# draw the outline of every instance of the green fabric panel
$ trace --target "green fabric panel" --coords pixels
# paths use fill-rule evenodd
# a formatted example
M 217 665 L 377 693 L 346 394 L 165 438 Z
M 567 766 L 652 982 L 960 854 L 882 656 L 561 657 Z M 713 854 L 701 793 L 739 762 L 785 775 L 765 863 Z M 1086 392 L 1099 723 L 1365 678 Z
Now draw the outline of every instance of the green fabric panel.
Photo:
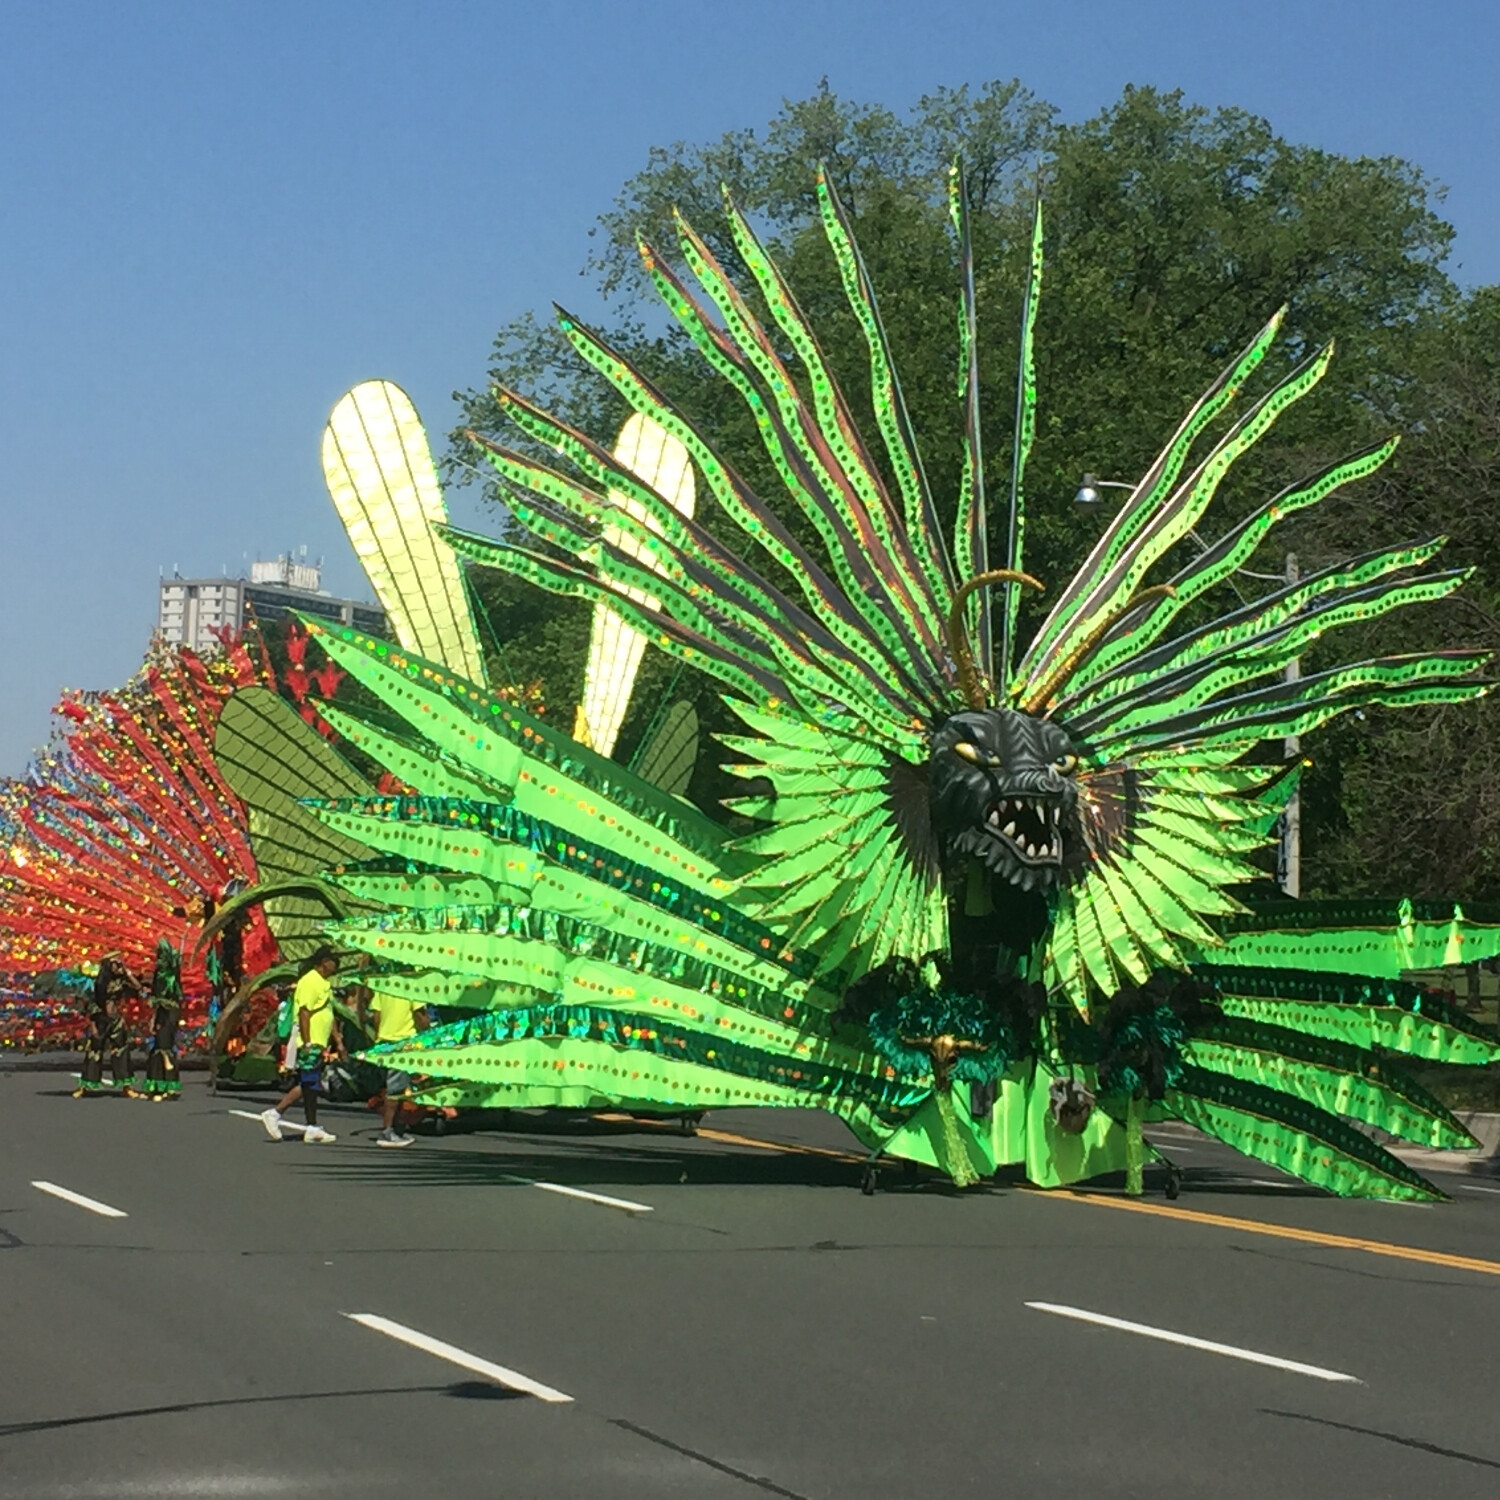
M 681 699 L 670 706 L 665 717 L 647 742 L 642 745 L 632 765 L 641 777 L 671 796 L 685 797 L 697 762 L 700 736 L 698 715 L 692 703 Z
M 948 1161 L 945 1146 L 945 1129 L 937 1098 L 929 1095 L 912 1116 L 883 1143 L 884 1154 L 894 1158 L 914 1161 L 953 1173 L 953 1164 Z M 993 1174 L 996 1164 L 988 1148 L 988 1143 L 973 1120 L 968 1107 L 967 1088 L 955 1087 L 950 1096 L 958 1128 L 957 1139 L 972 1177 L 986 1177 Z
M 1039 1061 L 1024 1089 L 1026 1117 L 1026 1176 L 1033 1184 L 1045 1188 L 1062 1187 L 1081 1180 L 1125 1169 L 1125 1132 L 1101 1107 L 1094 1108 L 1082 1133 L 1073 1136 L 1060 1130 L 1052 1118 L 1049 1092 L 1051 1084 L 1059 1075 Z M 1077 1070 L 1077 1075 L 1087 1088 L 1097 1086 L 1090 1070 Z
M 461 1080 L 465 1083 L 586 1087 L 607 1099 L 639 1098 L 672 1108 L 745 1106 L 832 1107 L 838 1103 L 872 1105 L 899 1122 L 925 1091 L 894 1078 L 888 1082 L 714 1038 L 695 1041 L 661 1025 L 646 1027 L 605 1010 L 581 1006 L 488 1011 L 483 1017 L 366 1051 L 365 1058 L 382 1066 Z
M 383 805 L 403 804 L 411 820 L 324 807 L 319 812 L 333 827 L 359 833 L 381 849 L 427 865 L 477 875 L 514 889 L 529 890 L 531 904 L 608 924 L 675 946 L 754 977 L 809 973 L 814 965 L 812 956 L 787 953 L 774 933 L 738 913 L 727 901 L 716 901 L 684 888 L 662 874 L 597 850 L 503 807 L 465 803 L 466 813 L 449 824 L 422 821 L 420 799 L 383 799 Z M 515 831 L 515 843 L 496 831 L 509 827 Z M 483 827 L 470 825 L 471 814 Z
M 1200 878 L 1222 886 L 1244 883 L 1257 878 L 1260 873 L 1255 866 L 1230 854 L 1227 847 L 1222 844 L 1216 853 L 1202 844 L 1188 841 L 1166 828 L 1148 807 L 1137 821 L 1132 852 L 1139 857 L 1141 844 L 1148 845 L 1163 857 L 1171 860 L 1180 868 L 1194 872 Z
M 531 888 L 498 884 L 478 876 L 432 871 L 374 871 L 363 869 L 342 872 L 330 877 L 333 883 L 355 896 L 390 908 L 420 910 L 438 908 L 520 903 L 527 899 Z
M 664 794 L 617 764 L 586 749 L 554 726 L 532 718 L 509 703 L 445 670 L 350 629 L 330 629 L 308 620 L 328 654 L 419 733 L 467 767 L 499 785 L 512 788 L 521 809 L 556 822 L 566 817 L 588 828 L 591 838 L 618 837 L 624 852 L 670 847 L 685 866 L 713 867 L 723 847 L 724 832 L 694 808 Z
M 1149 975 L 1151 967 L 1134 942 L 1125 913 L 1121 909 L 1109 884 L 1101 873 L 1102 860 L 1091 868 L 1078 892 L 1080 909 L 1092 917 L 1101 935 L 1118 979 L 1122 982 L 1127 976 L 1142 984 Z M 1113 992 L 1096 973 L 1096 979 L 1107 994 Z
M 681 978 L 656 974 L 632 964 L 631 940 L 595 930 L 596 952 L 569 952 L 543 937 L 518 934 L 443 931 L 419 933 L 361 931 L 337 927 L 340 942 L 391 963 L 435 969 L 534 990 L 548 999 L 568 1004 L 604 1006 L 632 1014 L 663 1015 L 674 1025 L 781 1050 L 789 1056 L 840 1058 L 839 1066 L 856 1067 L 849 1050 L 827 1039 L 827 1013 L 690 962 Z M 558 927 L 578 929 L 584 924 L 542 922 L 535 913 L 517 913 L 516 920 L 535 931 Z M 618 962 L 602 955 L 618 954 Z
M 1420 1144 L 1436 1148 L 1467 1149 L 1478 1143 L 1434 1098 L 1427 1105 L 1381 1080 L 1381 1064 L 1370 1053 L 1354 1054 L 1365 1059 L 1360 1072 L 1317 1064 L 1287 1054 L 1285 1040 L 1260 1048 L 1194 1036 L 1183 1047 L 1183 1057 L 1196 1066 L 1291 1093 L 1318 1108 Z
M 1049 936 L 1044 967 L 1044 980 L 1050 992 L 1061 991 L 1082 1017 L 1087 1018 L 1089 1012 L 1088 979 L 1078 948 L 1078 932 L 1073 893 L 1066 890 L 1060 896 Z
M 940 610 L 950 606 L 954 583 L 942 530 L 918 452 L 872 285 L 852 236 L 846 214 L 824 169 L 820 167 L 817 176 L 818 205 L 824 232 L 838 267 L 845 295 L 866 343 L 872 404 L 890 467 L 901 491 L 906 535 Z
M 1115 515 L 1088 573 L 1080 572 L 1037 633 L 1021 665 L 1020 676 L 1034 680 L 1041 678 L 1088 638 L 1096 613 L 1108 614 L 1108 604 L 1101 599 L 1101 590 L 1111 571 L 1117 566 L 1177 479 L 1198 436 L 1237 394 L 1244 380 L 1257 367 L 1272 344 L 1285 312 L 1282 308 L 1192 408 L 1167 447 L 1154 462 L 1146 478 Z
M 406 741 L 384 731 L 357 714 L 326 703 L 319 706 L 321 714 L 342 736 L 408 785 L 424 795 L 488 800 L 502 797 L 506 790 L 485 778 L 476 776 L 453 764 L 446 764 L 430 747 Z
M 251 687 L 238 690 L 224 704 L 214 734 L 214 756 L 227 783 L 246 806 L 248 830 L 261 884 L 318 875 L 326 870 L 367 858 L 371 850 L 357 840 L 328 829 L 296 798 L 307 795 L 340 796 L 368 794 L 370 787 L 287 702 L 267 688 Z M 306 957 L 321 942 L 327 912 L 317 901 L 283 896 L 265 903 L 266 919 L 286 959 Z
M 1209 1094 L 1200 1094 L 1195 1088 L 1169 1089 L 1164 1100 L 1175 1116 L 1245 1154 L 1289 1173 L 1338 1196 L 1395 1198 L 1409 1201 L 1428 1201 L 1443 1196 L 1398 1160 L 1369 1142 L 1369 1152 L 1352 1156 L 1319 1135 L 1289 1127 L 1276 1113 L 1235 1106 L 1217 1097 L 1211 1074 L 1197 1074 L 1195 1084 L 1208 1079 Z M 1331 1126 L 1340 1124 L 1330 1116 L 1324 1117 Z M 1342 1130 L 1357 1135 L 1352 1126 L 1344 1126 Z M 1241 1090 L 1253 1089 L 1255 1085 L 1239 1084 Z M 1381 1157 L 1390 1167 L 1382 1170 Z
M 1425 1061 L 1482 1067 L 1500 1060 L 1500 1044 L 1462 1032 L 1440 1021 L 1388 1007 L 1266 1001 L 1224 995 L 1219 1001 L 1225 1013 L 1263 1021 L 1366 1048 L 1380 1047 Z
M 1192 529 L 1213 500 L 1220 485 L 1234 463 L 1261 439 L 1281 413 L 1308 394 L 1325 374 L 1332 354 L 1331 345 L 1309 357 L 1219 438 L 1214 448 L 1189 476 L 1177 493 L 1141 526 L 1139 537 L 1121 552 L 1120 561 L 1073 627 L 1082 639 L 1105 620 L 1122 609 L 1142 585 L 1152 566 Z M 1135 627 L 1125 629 L 1110 642 L 1083 659 L 1063 689 L 1077 691 L 1153 644 L 1165 627 L 1166 621 L 1149 611 Z
M 1107 856 L 1096 862 L 1092 873 L 1102 881 L 1125 923 L 1146 968 L 1154 968 L 1158 962 L 1180 968 L 1184 963 L 1156 914 L 1144 903 L 1132 884 Z
M 1224 945 L 1215 959 L 1227 965 L 1301 968 L 1395 979 L 1405 970 L 1422 970 L 1467 964 L 1500 955 L 1500 926 L 1466 921 L 1460 908 L 1446 921 L 1418 920 L 1403 923 L 1397 910 L 1392 907 L 1388 923 L 1342 926 L 1318 924 L 1318 912 L 1310 906 L 1305 919 L 1309 925 L 1303 930 L 1295 930 L 1296 914 L 1274 914 L 1271 919 L 1287 923 L 1281 930 L 1234 931 L 1245 922 L 1225 924 Z

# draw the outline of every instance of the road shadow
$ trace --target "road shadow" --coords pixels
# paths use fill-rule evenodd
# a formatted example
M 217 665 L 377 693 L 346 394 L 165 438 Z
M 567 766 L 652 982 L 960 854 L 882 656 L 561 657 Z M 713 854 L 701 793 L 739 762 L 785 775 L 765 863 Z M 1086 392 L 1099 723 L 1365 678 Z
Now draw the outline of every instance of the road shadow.
M 1500 1470 L 1500 1460 L 1488 1458 L 1379 1429 L 1374 1429 L 1302 1413 L 1262 1408 L 1261 1413 L 1269 1416 L 1312 1424 L 1360 1435 L 1370 1436 L 1408 1448 L 1465 1462 L 1473 1465 Z
M 396 1186 L 485 1188 L 523 1186 L 534 1180 L 602 1190 L 688 1184 L 857 1188 L 862 1174 L 859 1163 L 810 1154 L 750 1151 L 669 1137 L 657 1148 L 580 1140 L 554 1143 L 508 1138 L 501 1149 L 444 1150 L 421 1142 L 404 1150 L 317 1148 L 317 1152 L 289 1143 L 287 1148 L 311 1159 L 296 1161 L 296 1171 L 328 1181 L 373 1182 Z M 882 1175 L 893 1186 L 908 1177 L 900 1164 L 891 1164 Z
M 81 1416 L 0 1424 L 0 1438 L 216 1409 L 242 1408 L 252 1406 L 359 1398 L 435 1394 L 455 1399 L 496 1401 L 529 1399 L 525 1393 L 480 1380 L 430 1385 L 354 1388 L 343 1390 L 231 1398 L 124 1409 Z

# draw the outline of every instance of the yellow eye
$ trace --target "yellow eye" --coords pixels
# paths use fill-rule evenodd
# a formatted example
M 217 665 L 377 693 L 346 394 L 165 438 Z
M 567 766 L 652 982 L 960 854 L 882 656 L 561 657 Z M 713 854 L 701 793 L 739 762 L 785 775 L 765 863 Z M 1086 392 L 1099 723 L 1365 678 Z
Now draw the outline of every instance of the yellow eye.
M 1001 764 L 1000 758 L 989 754 L 970 742 L 958 741 L 952 748 L 957 755 L 975 765 L 991 769 Z
M 1070 776 L 1075 770 L 1078 763 L 1078 757 L 1072 754 L 1068 754 L 1053 763 L 1053 768 L 1061 774 Z

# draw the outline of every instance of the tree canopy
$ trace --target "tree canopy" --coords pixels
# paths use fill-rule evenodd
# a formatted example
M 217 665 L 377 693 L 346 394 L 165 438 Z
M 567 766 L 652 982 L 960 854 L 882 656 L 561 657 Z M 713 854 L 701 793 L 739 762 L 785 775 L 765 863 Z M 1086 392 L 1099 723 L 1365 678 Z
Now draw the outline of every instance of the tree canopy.
M 956 495 L 962 427 L 956 388 L 956 261 L 944 201 L 947 162 L 963 158 L 974 228 L 988 487 L 1003 496 L 1008 479 L 1018 327 L 1033 198 L 1044 199 L 1048 248 L 1037 340 L 1040 422 L 1028 479 L 1028 567 L 1055 588 L 1070 574 L 1104 525 L 1103 507 L 1073 503 L 1082 473 L 1134 479 L 1198 394 L 1281 303 L 1289 306 L 1277 368 L 1334 339 L 1341 350 L 1320 393 L 1296 407 L 1238 470 L 1219 507 L 1230 516 L 1318 466 L 1396 431 L 1406 439 L 1393 465 L 1278 534 L 1252 570 L 1280 574 L 1288 545 L 1310 566 L 1387 542 L 1444 533 L 1477 575 L 1458 600 L 1379 627 L 1381 650 L 1437 639 L 1500 645 L 1494 497 L 1500 453 L 1500 287 L 1462 292 L 1442 268 L 1454 233 L 1440 215 L 1442 190 L 1412 164 L 1392 158 L 1353 158 L 1286 141 L 1264 120 L 1237 109 L 1206 110 L 1176 94 L 1135 87 L 1091 120 L 1071 125 L 1015 80 L 925 95 L 907 114 L 842 99 L 824 84 L 811 98 L 787 103 L 763 131 L 732 131 L 714 142 L 657 148 L 600 219 L 589 269 L 613 311 L 607 336 L 692 415 L 774 506 L 778 490 L 744 407 L 659 313 L 636 256 L 637 233 L 673 259 L 675 205 L 734 272 L 738 259 L 724 229 L 720 185 L 727 187 L 775 252 L 856 411 L 869 408 L 865 351 L 816 216 L 814 170 L 823 162 L 853 213 L 929 474 L 940 497 Z M 1495 711 L 1481 706 L 1351 720 L 1317 740 L 1305 797 L 1307 893 L 1500 896 L 1500 791 L 1487 763 Z M 501 675 L 545 678 L 551 703 L 576 701 L 588 628 L 588 608 L 489 574 L 477 580 L 506 653 Z M 606 439 L 627 413 L 611 390 L 576 364 L 553 328 L 529 314 L 499 331 L 490 372 Z M 620 750 L 629 751 L 677 668 L 652 652 Z M 464 394 L 464 426 L 489 435 L 501 426 L 489 391 Z M 475 456 L 459 430 L 449 456 L 450 473 L 466 473 Z M 692 792 L 702 800 L 717 795 L 711 766 L 701 767 Z M 702 683 L 694 689 L 707 724 L 725 722 Z

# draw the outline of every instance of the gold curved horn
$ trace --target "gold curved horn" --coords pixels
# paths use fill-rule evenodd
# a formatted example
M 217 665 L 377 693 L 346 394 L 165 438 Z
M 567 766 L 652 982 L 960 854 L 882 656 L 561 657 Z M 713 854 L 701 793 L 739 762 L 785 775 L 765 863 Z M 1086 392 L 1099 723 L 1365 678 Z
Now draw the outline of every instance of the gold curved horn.
M 970 708 L 978 710 L 988 706 L 986 686 L 977 668 L 963 617 L 963 609 L 970 595 L 981 588 L 1004 582 L 1020 583 L 1039 591 L 1044 591 L 1044 585 L 1031 575 L 1013 569 L 998 569 L 979 574 L 963 583 L 955 593 L 945 628 L 946 641 L 955 666 L 959 686 Z
M 1153 586 L 1140 590 L 1123 606 L 1109 616 L 1087 636 L 1083 643 L 1070 654 L 1053 672 L 1043 685 L 1026 695 L 1023 705 L 1029 712 L 1047 705 L 1055 691 L 1094 649 L 1108 632 L 1124 618 L 1142 605 L 1157 599 L 1177 597 L 1177 590 L 1171 584 Z

